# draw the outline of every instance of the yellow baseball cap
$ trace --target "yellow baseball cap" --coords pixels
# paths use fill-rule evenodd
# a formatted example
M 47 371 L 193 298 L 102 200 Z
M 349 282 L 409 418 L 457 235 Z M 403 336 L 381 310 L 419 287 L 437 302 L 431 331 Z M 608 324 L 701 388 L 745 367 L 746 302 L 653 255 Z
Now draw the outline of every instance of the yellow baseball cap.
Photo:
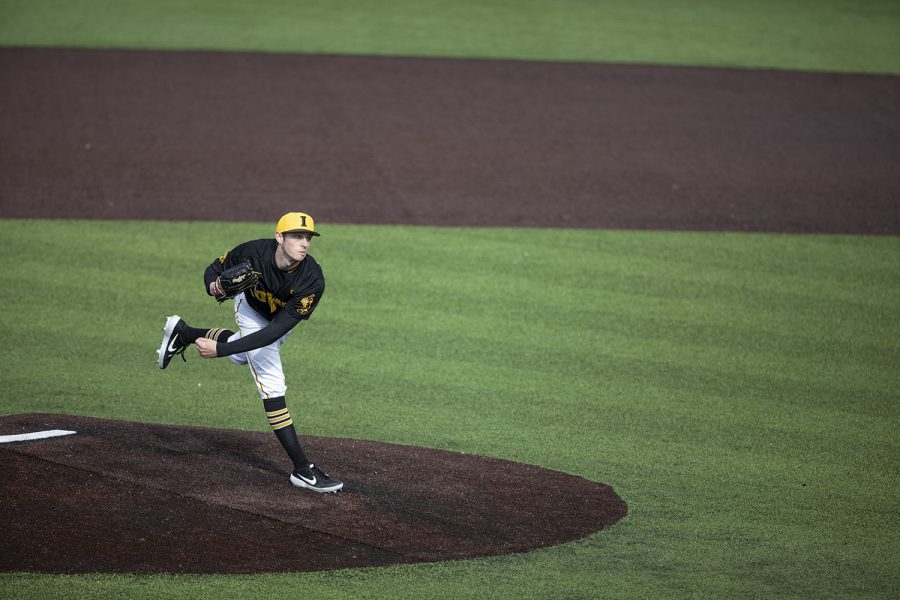
M 284 215 L 280 218 L 276 226 L 275 233 L 298 232 L 308 232 L 315 236 L 321 235 L 315 231 L 315 224 L 314 220 L 310 215 L 300 212 L 292 212 Z

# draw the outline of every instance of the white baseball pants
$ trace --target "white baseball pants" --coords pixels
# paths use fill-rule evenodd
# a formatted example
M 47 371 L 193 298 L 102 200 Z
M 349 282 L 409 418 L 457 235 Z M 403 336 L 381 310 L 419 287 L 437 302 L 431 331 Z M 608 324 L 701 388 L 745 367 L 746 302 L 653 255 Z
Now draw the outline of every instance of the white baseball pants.
M 286 383 L 280 353 L 280 347 L 291 333 L 289 332 L 270 345 L 246 352 L 227 356 L 234 364 L 249 366 L 262 400 L 286 395 Z M 248 305 L 242 293 L 234 298 L 235 320 L 239 331 L 229 338 L 229 342 L 251 334 L 267 326 L 269 322 Z

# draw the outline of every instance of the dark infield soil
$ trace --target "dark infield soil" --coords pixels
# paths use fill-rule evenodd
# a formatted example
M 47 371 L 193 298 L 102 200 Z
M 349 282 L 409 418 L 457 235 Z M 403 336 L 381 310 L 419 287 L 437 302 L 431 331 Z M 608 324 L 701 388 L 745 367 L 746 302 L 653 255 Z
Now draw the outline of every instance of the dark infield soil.
M 324 223 L 553 227 L 900 235 L 900 77 L 590 64 L 192 52 L 115 51 L 0 48 L 0 218 L 136 219 L 273 222 L 283 212 L 302 209 Z M 76 429 L 77 435 L 1 446 L 0 571 L 179 573 L 299 571 L 443 560 L 521 552 L 588 536 L 622 519 L 628 508 L 609 486 L 534 466 L 437 450 L 344 439 L 303 437 L 310 454 L 348 484 L 339 495 L 319 495 L 290 487 L 281 449 L 271 432 L 244 432 L 119 422 L 59 415 L 19 415 L 0 418 L 0 434 L 50 429 Z
M 272 221 L 288 210 L 305 210 L 324 223 L 566 227 L 680 230 L 900 234 L 900 77 L 622 65 L 197 52 L 116 51 L 0 48 L 0 217 Z
M 32 441 L 0 444 L 0 497 L 4 498 L 0 518 L 0 571 L 176 573 L 241 573 L 314 570 L 446 560 L 520 552 L 585 537 L 619 521 L 628 512 L 625 502 L 607 485 L 535 466 L 433 449 L 346 439 L 303 437 L 308 453 L 347 483 L 339 494 L 317 494 L 291 486 L 283 451 L 272 433 L 157 425 L 59 415 L 33 414 L 0 417 L 0 430 L 4 435 L 56 429 L 76 431 L 74 435 Z

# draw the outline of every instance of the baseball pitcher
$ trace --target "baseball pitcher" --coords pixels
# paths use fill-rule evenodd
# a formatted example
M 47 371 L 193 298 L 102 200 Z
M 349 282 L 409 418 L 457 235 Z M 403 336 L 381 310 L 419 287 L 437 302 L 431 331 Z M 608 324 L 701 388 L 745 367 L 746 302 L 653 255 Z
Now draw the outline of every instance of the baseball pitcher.
M 246 241 L 213 261 L 206 269 L 204 279 L 207 293 L 220 302 L 233 299 L 237 331 L 190 327 L 178 314 L 167 318 L 156 364 L 164 370 L 176 354 L 184 360 L 184 352 L 190 344 L 195 344 L 202 358 L 228 357 L 235 364 L 248 365 L 263 402 L 268 422 L 293 463 L 290 480 L 293 485 L 317 492 L 338 492 L 344 483 L 330 477 L 307 459 L 300 444 L 285 400 L 286 388 L 280 348 L 295 326 L 310 317 L 321 299 L 325 285 L 322 269 L 308 251 L 316 232 L 313 217 L 303 212 L 291 212 L 282 216 L 276 225 L 274 238 Z

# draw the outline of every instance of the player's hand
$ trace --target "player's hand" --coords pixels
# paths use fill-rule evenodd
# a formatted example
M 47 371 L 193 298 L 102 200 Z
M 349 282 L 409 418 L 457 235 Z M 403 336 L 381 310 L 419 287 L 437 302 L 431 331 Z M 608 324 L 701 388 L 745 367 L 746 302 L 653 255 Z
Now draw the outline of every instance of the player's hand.
M 218 278 L 214 280 L 209 284 L 209 291 L 212 296 L 218 299 L 224 296 L 224 292 L 219 284 Z
M 216 358 L 217 356 L 216 348 L 217 342 L 208 338 L 198 338 L 195 343 L 199 354 L 204 358 Z

